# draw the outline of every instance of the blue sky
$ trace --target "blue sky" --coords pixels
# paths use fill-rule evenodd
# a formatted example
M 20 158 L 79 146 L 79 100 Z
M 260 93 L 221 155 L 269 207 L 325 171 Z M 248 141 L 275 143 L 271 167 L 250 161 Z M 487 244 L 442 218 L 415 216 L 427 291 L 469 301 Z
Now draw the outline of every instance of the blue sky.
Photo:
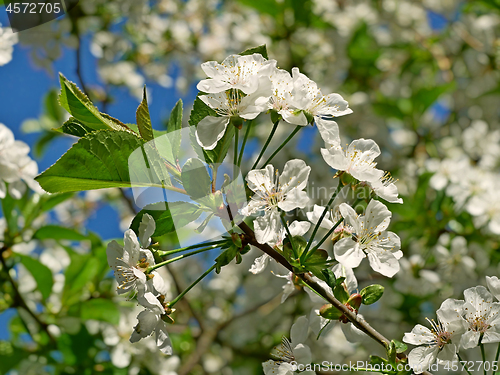
M 1 84 L 0 97 L 0 122 L 12 129 L 16 138 L 24 141 L 32 146 L 40 134 L 26 134 L 21 131 L 21 123 L 30 118 L 38 118 L 42 112 L 43 108 L 42 100 L 45 94 L 52 88 L 59 88 L 58 72 L 62 72 L 67 78 L 80 85 L 75 71 L 76 63 L 76 55 L 73 49 L 64 48 L 61 57 L 53 64 L 54 72 L 53 76 L 43 69 L 35 66 L 30 57 L 30 47 L 15 44 L 12 62 L 0 67 L 0 80 Z M 147 83 L 148 89 L 151 93 L 150 112 L 154 128 L 161 129 L 161 119 L 166 119 L 179 97 L 189 106 L 196 94 L 194 90 L 190 90 L 188 94 L 183 96 L 174 89 L 167 89 L 155 84 Z M 139 103 L 137 98 L 131 96 L 126 88 L 114 88 L 112 92 L 114 103 L 108 106 L 107 112 L 111 115 L 126 123 L 135 123 L 135 112 Z M 98 233 L 105 239 L 123 236 L 118 227 L 119 221 L 116 213 L 110 206 L 104 206 L 88 222 L 87 228 Z M 97 72 L 97 61 L 89 50 L 90 34 L 83 37 L 82 66 L 82 74 L 86 85 L 92 85 L 101 84 Z M 36 159 L 38 163 L 40 172 L 51 166 L 58 158 L 64 154 L 76 139 L 72 137 L 59 137 L 53 142 L 48 150 L 41 159 Z M 5 12 L 0 11 L 0 23 L 5 26 L 9 24 Z

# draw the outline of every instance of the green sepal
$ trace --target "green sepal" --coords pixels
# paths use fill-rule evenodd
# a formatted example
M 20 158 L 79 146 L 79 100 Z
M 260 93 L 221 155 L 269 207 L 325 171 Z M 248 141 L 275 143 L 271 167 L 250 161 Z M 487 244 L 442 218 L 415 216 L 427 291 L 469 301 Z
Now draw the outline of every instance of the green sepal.
M 268 55 L 267 48 L 265 44 L 261 45 L 256 47 L 250 48 L 238 54 L 241 56 L 247 55 L 251 55 L 255 53 L 261 54 L 265 59 L 268 59 Z
M 333 290 L 335 298 L 337 298 L 342 304 L 346 304 L 347 303 L 349 299 L 349 295 L 343 286 L 344 285 L 337 285 Z
M 319 313 L 321 317 L 331 320 L 338 320 L 343 314 L 343 313 L 331 304 L 325 304 L 320 308 Z

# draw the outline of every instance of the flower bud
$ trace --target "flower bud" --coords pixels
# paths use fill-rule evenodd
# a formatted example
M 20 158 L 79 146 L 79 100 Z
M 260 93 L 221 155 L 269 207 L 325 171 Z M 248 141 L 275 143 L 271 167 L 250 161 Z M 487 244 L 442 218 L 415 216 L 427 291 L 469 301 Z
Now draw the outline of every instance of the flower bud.
M 348 300 L 347 303 L 357 311 L 358 311 L 363 299 L 363 298 L 359 293 L 355 293 L 351 295 Z
M 331 304 L 325 304 L 320 308 L 319 313 L 322 317 L 330 320 L 334 320 L 338 319 L 343 315 L 341 311 L 340 311 Z

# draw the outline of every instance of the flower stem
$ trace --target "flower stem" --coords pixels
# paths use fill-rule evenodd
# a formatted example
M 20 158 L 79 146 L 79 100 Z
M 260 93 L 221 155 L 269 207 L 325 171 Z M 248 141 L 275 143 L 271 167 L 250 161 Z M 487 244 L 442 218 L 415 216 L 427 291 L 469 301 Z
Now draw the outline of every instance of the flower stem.
M 457 353 L 458 358 L 461 363 L 464 362 L 466 361 L 463 361 L 459 353 Z M 472 375 L 470 371 L 469 371 L 467 367 L 464 367 L 468 374 L 468 375 Z
M 287 224 L 285 219 L 281 214 L 281 220 L 284 226 L 291 245 L 293 254 L 295 259 L 298 259 L 298 254 L 293 243 L 293 239 L 291 235 Z
M 495 360 L 497 363 L 498 366 L 498 363 L 500 355 L 500 341 L 497 348 L 496 356 L 495 354 Z M 498 371 L 492 371 L 492 374 L 496 375 L 497 373 L 498 375 Z
M 257 159 L 253 165 L 251 169 L 255 169 L 262 157 L 268 146 L 276 131 L 280 120 L 277 120 L 274 124 L 270 134 L 267 139 Z
M 342 217 L 328 232 L 316 245 L 307 255 L 305 259 L 305 261 L 316 252 L 321 245 L 329 238 L 337 227 L 342 223 L 344 219 Z
M 190 256 L 203 252 L 214 249 L 220 246 L 221 245 L 213 245 L 208 247 L 197 250 L 189 253 L 183 254 L 177 257 L 173 258 L 167 260 L 152 266 L 148 267 L 147 270 L 148 273 L 156 269 L 171 263 Z
M 242 144 L 237 162 L 238 167 L 242 166 L 241 165 L 243 155 L 247 140 L 248 139 L 251 127 L 253 125 L 254 121 L 252 120 L 250 120 L 246 127 L 246 130 Z
M 216 265 L 215 263 L 188 287 L 173 300 L 168 303 L 168 306 L 171 307 L 173 306 L 186 294 L 197 284 L 213 270 L 215 269 Z
M 307 245 L 300 258 L 301 262 L 305 261 L 309 258 L 308 251 L 310 248 L 316 234 L 319 229 L 320 226 L 330 207 L 330 206 L 339 193 L 342 187 L 342 186 L 340 179 L 337 187 L 336 190 L 325 207 L 320 217 L 313 230 L 313 232 Z
M 278 147 L 278 149 L 274 151 L 272 155 L 268 158 L 262 167 L 263 168 L 277 155 L 279 151 L 284 148 L 284 147 L 297 133 L 303 126 L 298 125 L 285 141 Z
M 485 367 L 486 359 L 484 347 L 484 344 L 482 343 L 481 342 L 480 347 L 482 359 L 483 369 L 484 375 L 487 375 L 487 372 Z
M 177 249 L 168 251 L 157 251 L 156 254 L 161 257 L 167 256 L 173 254 L 185 251 L 213 245 L 219 245 L 227 241 L 225 240 L 217 240 L 219 241 L 206 242 Z
M 236 127 L 235 132 L 234 148 L 233 163 L 233 180 L 237 179 L 236 178 L 237 170 L 238 154 L 239 134 L 239 129 L 237 128 Z

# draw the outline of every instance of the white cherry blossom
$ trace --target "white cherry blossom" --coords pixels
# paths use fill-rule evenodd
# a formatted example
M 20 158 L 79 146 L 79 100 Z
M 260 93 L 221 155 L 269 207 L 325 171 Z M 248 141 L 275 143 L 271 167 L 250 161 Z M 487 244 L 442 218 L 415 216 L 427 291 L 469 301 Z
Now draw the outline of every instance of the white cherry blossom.
M 12 60 L 13 47 L 18 41 L 18 37 L 16 33 L 14 33 L 10 27 L 2 27 L 0 23 L 0 66 L 4 65 L 8 63 Z
M 272 83 L 272 94 L 268 102 L 269 109 L 275 110 L 277 112 L 282 116 L 283 120 L 291 124 L 305 126 L 309 123 L 303 111 L 296 107 L 294 103 L 292 94 L 293 86 L 293 80 L 289 72 L 281 69 L 276 69 L 272 74 L 270 78 Z
M 166 323 L 162 318 L 165 313 L 165 309 L 160 302 L 151 292 L 148 292 L 143 295 L 138 296 L 138 303 L 147 308 L 140 312 L 137 317 L 138 321 L 130 338 L 130 342 L 134 343 L 153 334 L 154 333 L 157 346 L 162 352 L 168 355 L 172 355 L 172 346 L 166 327 Z
M 492 294 L 483 286 L 477 286 L 464 291 L 465 302 L 463 306 L 464 316 L 468 324 L 468 331 L 462 336 L 461 345 L 464 349 L 469 349 L 477 346 L 481 337 L 481 343 L 489 343 L 500 342 L 500 333 L 498 332 L 500 327 L 500 303 L 494 302 Z
M 254 227 L 256 238 L 259 243 L 267 243 L 273 246 L 277 244 L 280 238 L 283 228 L 280 216 L 280 210 L 287 212 L 297 208 L 303 208 L 308 204 L 309 200 L 307 193 L 303 190 L 306 186 L 311 168 L 306 165 L 304 161 L 298 159 L 294 159 L 287 162 L 281 175 L 270 164 L 263 169 L 250 171 L 246 178 L 249 188 L 256 193 L 251 199 L 249 203 L 241 211 L 242 215 L 247 216 L 251 215 L 260 211 L 264 211 L 264 216 L 260 216 L 254 220 Z
M 414 327 L 410 333 L 405 333 L 403 341 L 409 344 L 416 345 L 420 345 L 409 353 L 408 357 L 409 363 L 414 373 L 419 374 L 427 370 L 436 360 L 441 364 L 451 361 L 458 361 L 457 354 L 462 334 L 464 333 L 467 325 L 465 321 L 462 317 L 461 307 L 461 303 L 451 299 L 447 299 L 442 304 L 440 308 L 436 313 L 437 317 L 437 321 L 427 319 L 431 326 L 431 329 L 419 324 Z
M 124 233 L 124 246 L 120 245 L 114 240 L 109 243 L 106 250 L 108 263 L 113 270 L 118 284 L 117 293 L 122 294 L 130 292 L 137 292 L 141 295 L 148 291 L 163 295 L 166 287 L 163 279 L 156 271 L 152 271 L 150 274 L 146 275 L 147 268 L 155 264 L 153 255 L 150 250 L 141 248 L 141 246 L 134 231 L 130 229 Z M 142 219 L 139 230 L 142 246 L 147 247 L 150 241 L 150 236 L 154 233 L 155 227 L 154 219 L 150 215 L 145 214 Z
M 390 173 L 377 169 L 374 159 L 381 154 L 379 147 L 374 140 L 361 138 L 352 142 L 348 146 L 346 150 L 341 146 L 339 138 L 335 143 L 327 143 L 327 148 L 322 148 L 321 153 L 326 163 L 333 168 L 339 171 L 344 171 L 360 181 L 367 182 L 376 194 L 387 201 L 393 203 L 403 203 L 402 199 L 398 197 L 398 190 Z
M 494 276 L 490 277 L 486 275 L 486 282 L 489 290 L 494 297 L 499 301 L 500 301 L 500 280 L 498 277 Z
M 340 212 L 348 224 L 353 227 L 353 233 L 352 237 L 340 239 L 334 246 L 334 251 L 335 257 L 339 262 L 348 267 L 353 268 L 358 267 L 364 257 L 368 256 L 371 267 L 376 271 L 385 276 L 392 277 L 398 272 L 400 267 L 398 260 L 404 255 L 400 249 L 400 239 L 396 234 L 386 230 L 389 224 L 392 215 L 385 205 L 380 202 L 375 200 L 371 200 L 366 208 L 366 215 L 357 215 L 353 208 L 344 203 L 340 207 Z
M 352 113 L 352 111 L 348 106 L 348 102 L 344 100 L 341 95 L 334 93 L 324 96 L 316 83 L 300 72 L 298 68 L 292 68 L 293 86 L 292 94 L 293 98 L 293 106 L 303 111 L 309 116 L 313 118 L 323 140 L 328 143 L 333 143 L 338 139 L 339 135 L 338 125 L 332 118 Z
M 36 162 L 30 158 L 28 154 L 30 150 L 29 146 L 25 143 L 14 139 L 13 133 L 5 124 L 0 123 L 0 199 L 5 198 L 7 191 L 7 187 L 6 183 L 8 183 L 8 193 L 15 199 L 20 199 L 26 191 L 26 184 L 31 189 L 37 192 L 41 192 L 39 185 L 34 179 L 38 172 L 38 167 Z
M 242 56 L 238 55 L 230 55 L 220 64 L 215 61 L 204 62 L 201 66 L 206 75 L 211 78 L 200 81 L 197 86 L 197 90 L 207 93 L 219 93 L 231 89 L 240 90 L 247 95 L 255 93 L 259 88 L 259 77 L 269 77 L 275 69 L 276 65 L 276 60 L 266 60 L 262 55 L 255 53 L 256 54 Z
M 310 348 L 302 343 L 307 339 L 307 337 L 309 326 L 309 320 L 304 316 L 300 316 L 291 328 L 290 335 L 291 341 L 284 337 L 283 336 L 281 346 L 276 347 L 273 354 L 277 360 L 270 360 L 263 363 L 264 375 L 271 375 L 278 374 L 283 375 L 293 375 L 297 369 L 297 364 L 304 365 L 310 365 L 312 358 Z M 305 375 L 314 375 L 315 372 L 308 370 L 299 373 Z
M 244 96 L 237 90 L 232 90 L 200 96 L 200 98 L 206 105 L 215 110 L 218 116 L 207 116 L 200 121 L 197 126 L 196 136 L 198 142 L 205 150 L 211 150 L 215 148 L 219 140 L 224 136 L 226 129 L 232 118 L 239 117 L 243 119 L 250 120 L 256 118 L 259 114 L 267 109 L 267 105 L 271 92 L 271 83 L 268 77 L 261 77 L 257 80 L 258 88 L 249 95 Z
M 344 171 L 360 181 L 374 181 L 381 178 L 384 173 L 376 168 L 375 158 L 380 155 L 380 148 L 372 139 L 362 139 L 354 140 L 345 151 L 338 141 L 338 143 L 331 144 L 329 148 L 325 148 L 321 149 L 321 153 L 326 163 L 333 168 L 339 171 Z
M 309 231 L 311 224 L 305 221 L 294 221 L 289 226 L 289 230 L 292 237 L 305 235 Z M 257 258 L 256 258 L 249 271 L 254 274 L 261 273 L 265 269 L 269 262 L 272 258 L 267 254 L 264 254 Z M 282 242 L 286 235 L 286 231 L 283 226 L 279 235 L 279 239 L 276 246 L 281 248 Z M 281 273 L 278 273 L 279 276 Z

